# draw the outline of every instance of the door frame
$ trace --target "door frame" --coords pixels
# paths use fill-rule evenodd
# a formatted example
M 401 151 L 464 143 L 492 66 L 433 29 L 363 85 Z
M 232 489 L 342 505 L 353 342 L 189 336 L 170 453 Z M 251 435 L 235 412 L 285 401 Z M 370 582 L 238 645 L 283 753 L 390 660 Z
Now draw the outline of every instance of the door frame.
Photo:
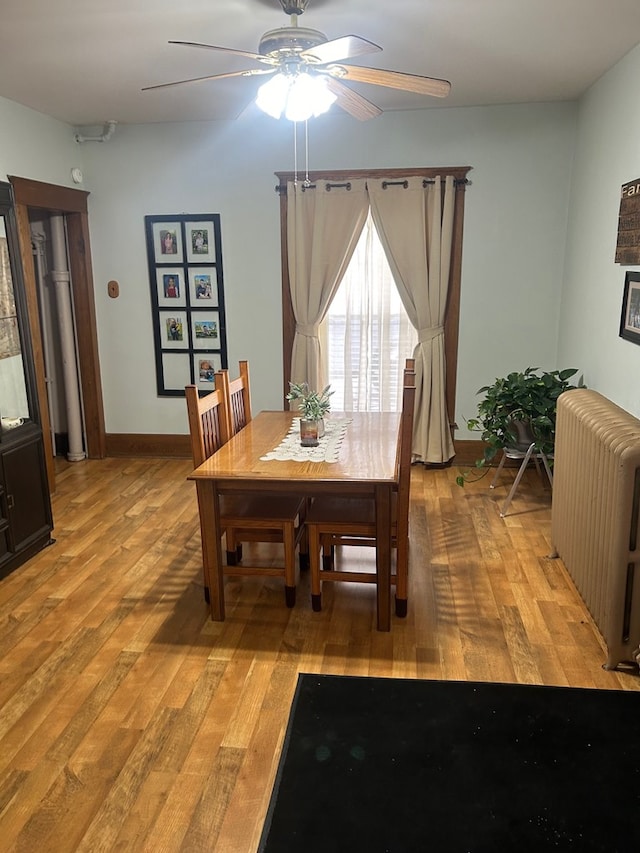
M 81 393 L 86 441 L 86 451 L 89 458 L 106 458 L 106 440 L 103 399 L 100 370 L 87 206 L 89 192 L 8 175 L 13 190 L 21 257 L 27 301 L 27 313 L 31 331 L 41 425 L 45 436 L 50 435 L 51 429 L 47 396 L 45 366 L 37 291 L 36 275 L 31 243 L 29 209 L 38 209 L 65 216 L 69 253 L 69 264 L 74 309 Z M 55 475 L 53 451 L 50 441 L 45 441 L 45 453 L 50 490 L 55 492 Z

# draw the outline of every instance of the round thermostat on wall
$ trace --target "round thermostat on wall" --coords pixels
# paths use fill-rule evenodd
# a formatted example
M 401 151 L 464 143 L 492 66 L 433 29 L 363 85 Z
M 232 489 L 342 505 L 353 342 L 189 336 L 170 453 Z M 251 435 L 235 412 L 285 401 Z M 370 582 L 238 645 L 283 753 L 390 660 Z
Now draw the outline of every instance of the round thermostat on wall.
M 81 169 L 76 167 L 71 170 L 71 176 L 74 183 L 78 184 L 82 183 L 83 179 L 83 173 Z

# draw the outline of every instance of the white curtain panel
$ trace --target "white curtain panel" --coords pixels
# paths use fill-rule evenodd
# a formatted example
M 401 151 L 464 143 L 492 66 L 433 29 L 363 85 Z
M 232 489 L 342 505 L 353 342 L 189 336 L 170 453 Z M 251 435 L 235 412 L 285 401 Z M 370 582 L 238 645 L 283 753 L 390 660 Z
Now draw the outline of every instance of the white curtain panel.
M 453 177 L 448 175 L 443 182 L 439 176 L 428 182 L 421 177 L 410 178 L 403 182 L 369 181 L 368 188 L 373 218 L 407 314 L 418 332 L 418 343 L 414 352 L 416 363 L 416 394 L 412 451 L 414 461 L 441 463 L 450 460 L 455 454 L 447 412 L 445 393 L 446 372 L 444 342 L 444 323 L 452 247 L 455 191 Z
M 320 389 L 327 385 L 323 370 L 318 330 L 352 257 L 367 215 L 368 201 L 365 180 L 352 180 L 338 185 L 318 180 L 314 189 L 305 189 L 302 182 L 290 182 L 287 187 L 288 254 L 291 297 L 296 324 L 292 356 L 291 381 L 295 383 L 308 382 L 312 388 Z

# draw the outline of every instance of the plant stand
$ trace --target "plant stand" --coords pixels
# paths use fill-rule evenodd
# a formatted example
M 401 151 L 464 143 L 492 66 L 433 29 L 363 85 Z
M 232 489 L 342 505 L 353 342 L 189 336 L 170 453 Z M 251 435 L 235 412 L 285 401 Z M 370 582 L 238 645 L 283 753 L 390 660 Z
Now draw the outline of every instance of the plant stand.
M 539 460 L 542 461 L 548 477 L 552 489 L 553 487 L 553 478 L 548 457 L 544 452 L 535 450 L 535 444 L 533 441 L 526 450 L 522 450 L 514 448 L 504 448 L 502 457 L 498 466 L 496 472 L 490 485 L 491 489 L 495 488 L 496 484 L 506 460 L 509 459 L 518 459 L 522 460 L 520 467 L 500 513 L 500 517 L 504 518 L 524 473 L 531 459 L 535 462 L 536 468 L 540 476 L 542 476 Z

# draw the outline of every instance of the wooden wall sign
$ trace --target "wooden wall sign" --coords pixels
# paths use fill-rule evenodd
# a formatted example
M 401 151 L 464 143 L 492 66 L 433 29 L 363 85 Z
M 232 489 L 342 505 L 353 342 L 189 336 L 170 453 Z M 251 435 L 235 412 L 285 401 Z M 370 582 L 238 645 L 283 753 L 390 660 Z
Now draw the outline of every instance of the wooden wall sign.
M 640 178 L 622 185 L 621 192 L 615 262 L 624 265 L 633 265 L 640 264 Z

